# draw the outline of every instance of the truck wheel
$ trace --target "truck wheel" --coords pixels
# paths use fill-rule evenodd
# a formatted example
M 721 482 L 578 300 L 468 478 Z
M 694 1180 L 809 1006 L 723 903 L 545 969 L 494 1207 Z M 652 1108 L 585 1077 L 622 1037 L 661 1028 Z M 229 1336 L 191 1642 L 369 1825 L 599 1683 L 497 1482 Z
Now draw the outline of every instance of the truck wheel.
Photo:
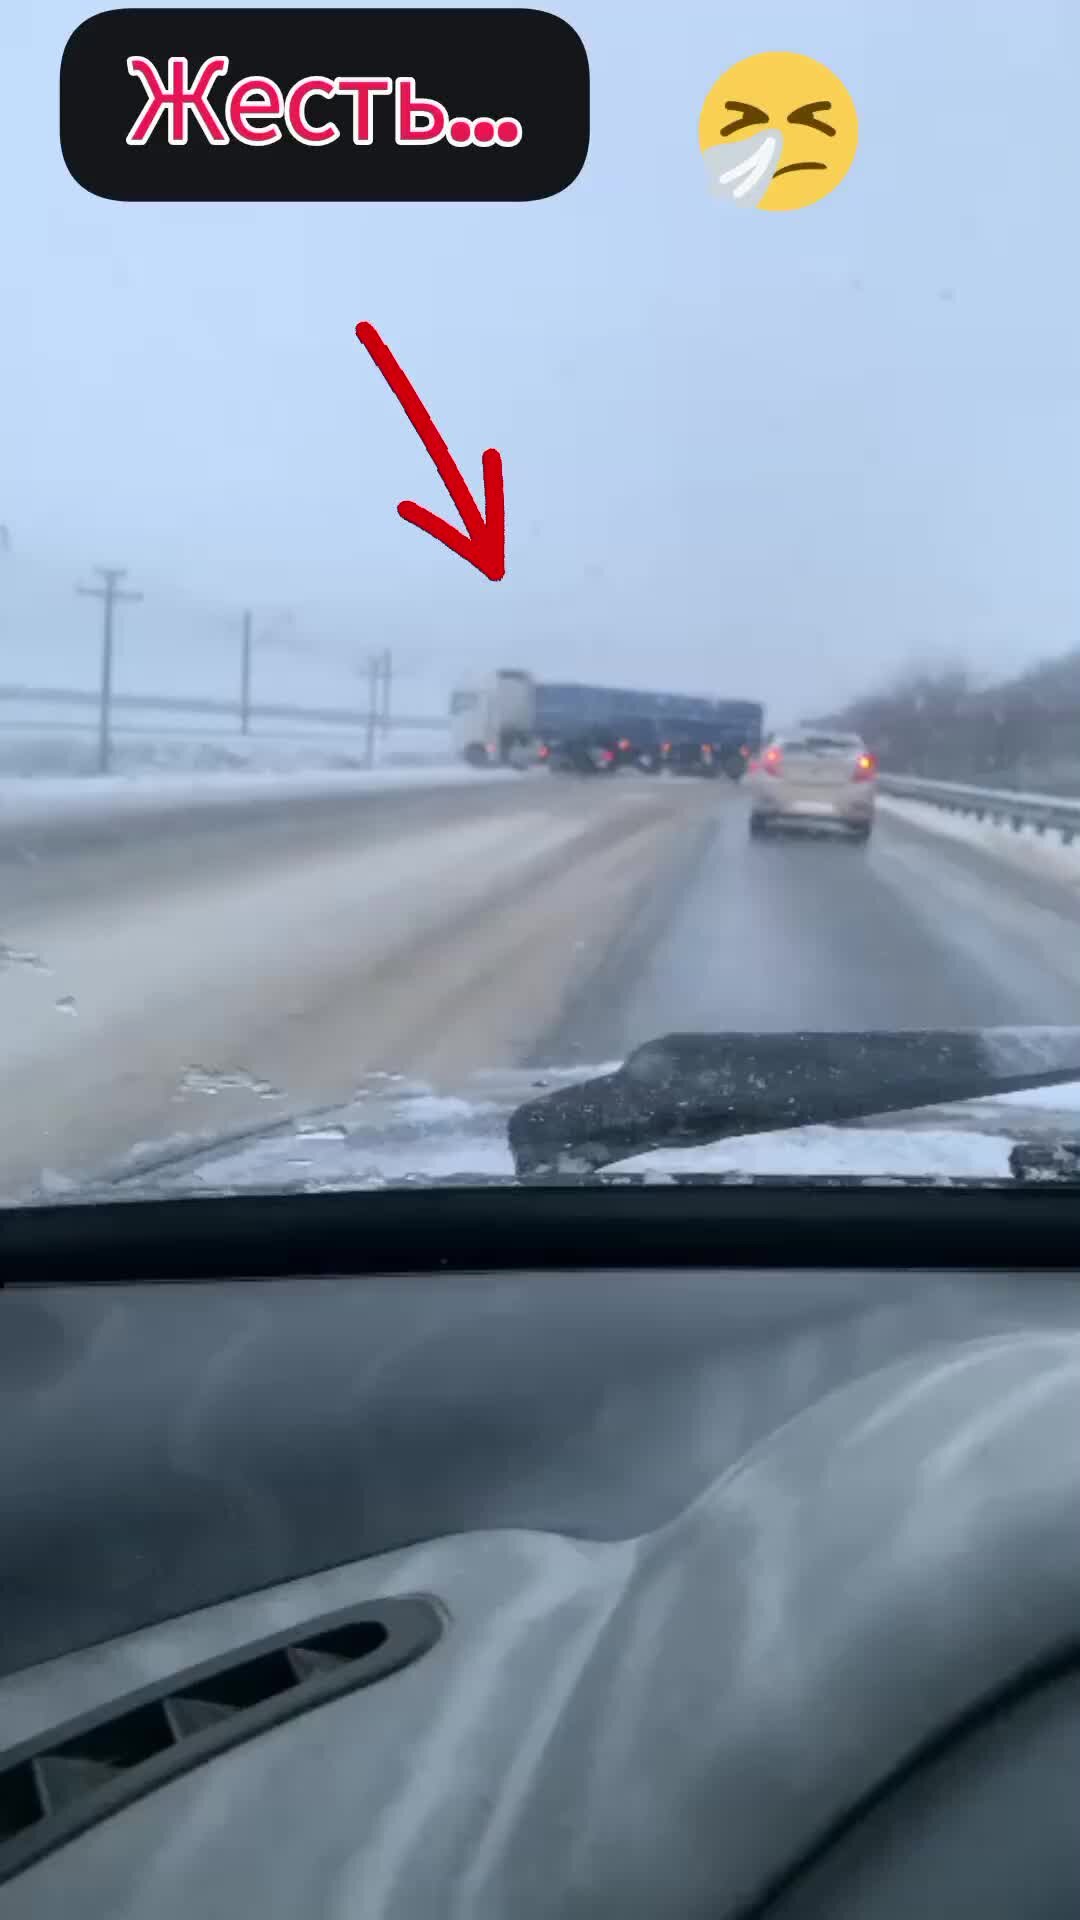
M 761 838 L 766 837 L 768 830 L 767 822 L 764 816 L 758 813 L 751 813 L 749 817 L 749 833 L 751 838 Z
M 474 744 L 466 749 L 464 757 L 467 764 L 474 768 L 487 768 L 490 764 L 489 756 L 482 746 Z

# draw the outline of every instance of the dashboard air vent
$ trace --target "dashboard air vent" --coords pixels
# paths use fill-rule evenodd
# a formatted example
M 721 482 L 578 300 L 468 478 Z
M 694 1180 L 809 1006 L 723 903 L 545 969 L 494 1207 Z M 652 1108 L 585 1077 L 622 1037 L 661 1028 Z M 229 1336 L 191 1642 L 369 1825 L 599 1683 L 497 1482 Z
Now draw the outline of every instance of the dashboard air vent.
M 384 1600 L 319 1618 L 174 1675 L 0 1753 L 0 1882 L 165 1782 L 281 1722 L 400 1670 L 433 1646 L 443 1630 L 443 1617 L 434 1602 L 412 1595 Z

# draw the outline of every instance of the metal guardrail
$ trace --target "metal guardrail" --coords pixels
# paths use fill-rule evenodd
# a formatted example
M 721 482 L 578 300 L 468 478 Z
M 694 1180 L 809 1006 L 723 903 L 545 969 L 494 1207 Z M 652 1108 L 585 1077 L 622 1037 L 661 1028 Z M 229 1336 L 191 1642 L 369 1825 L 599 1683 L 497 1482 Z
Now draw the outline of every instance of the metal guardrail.
M 1015 833 L 1029 827 L 1041 835 L 1049 831 L 1060 834 L 1063 844 L 1071 844 L 1080 834 L 1080 799 L 1016 792 L 886 773 L 881 773 L 877 784 L 883 793 L 922 801 L 959 814 L 1010 826 Z

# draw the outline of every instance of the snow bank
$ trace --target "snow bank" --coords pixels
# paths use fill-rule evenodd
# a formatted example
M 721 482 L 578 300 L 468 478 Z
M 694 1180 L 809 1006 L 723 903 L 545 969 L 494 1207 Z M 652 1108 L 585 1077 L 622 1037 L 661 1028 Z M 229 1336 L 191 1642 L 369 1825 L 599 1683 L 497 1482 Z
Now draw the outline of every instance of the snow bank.
M 67 821 L 127 817 L 145 813 L 191 812 L 226 802 L 255 807 L 271 798 L 307 798 L 420 788 L 448 788 L 473 783 L 491 784 L 523 777 L 511 771 L 469 769 L 461 765 L 428 768 L 415 767 L 358 772 L 324 770 L 299 773 L 268 772 L 223 774 L 161 773 L 134 776 L 112 775 L 91 780 L 71 777 L 0 778 L 0 830 L 51 827 Z
M 1057 834 L 1048 831 L 1041 835 L 1033 828 L 1025 826 L 1016 832 L 1009 822 L 997 823 L 959 814 L 926 802 L 879 793 L 876 805 L 881 811 L 941 837 L 975 847 L 1015 867 L 1022 867 L 1068 888 L 1080 890 L 1080 840 L 1066 846 Z

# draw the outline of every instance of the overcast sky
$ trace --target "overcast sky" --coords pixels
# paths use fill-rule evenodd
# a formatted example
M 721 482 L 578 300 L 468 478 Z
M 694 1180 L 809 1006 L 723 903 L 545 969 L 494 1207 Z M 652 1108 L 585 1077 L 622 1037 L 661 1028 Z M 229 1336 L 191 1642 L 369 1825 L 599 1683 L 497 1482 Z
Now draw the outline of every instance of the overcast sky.
M 96 561 L 126 562 L 148 599 L 125 617 L 122 671 L 129 687 L 204 684 L 243 603 L 300 608 L 298 629 L 323 645 L 309 663 L 313 694 L 327 692 L 326 652 L 388 640 L 438 688 L 484 664 L 766 698 L 777 717 L 838 700 L 911 660 L 946 655 L 994 675 L 1077 643 L 1077 83 L 1080 13 L 1073 0 L 806 0 L 738 7 L 711 0 L 565 0 L 591 57 L 594 129 L 586 169 L 569 191 L 534 206 L 132 207 L 91 198 L 65 174 L 57 138 L 57 72 L 65 38 L 92 7 L 37 0 L 0 9 L 0 146 L 5 216 L 0 517 L 12 530 L 1 679 L 93 679 L 89 604 L 71 594 L 71 581 Z M 841 75 L 860 112 L 860 151 L 837 192 L 798 214 L 735 211 L 708 196 L 695 133 L 703 95 L 732 61 L 772 46 L 810 53 Z M 440 482 L 352 332 L 358 319 L 372 319 L 406 366 L 473 482 L 486 444 L 503 450 L 507 486 L 508 575 L 495 586 L 395 516 L 403 496 L 449 511 Z

